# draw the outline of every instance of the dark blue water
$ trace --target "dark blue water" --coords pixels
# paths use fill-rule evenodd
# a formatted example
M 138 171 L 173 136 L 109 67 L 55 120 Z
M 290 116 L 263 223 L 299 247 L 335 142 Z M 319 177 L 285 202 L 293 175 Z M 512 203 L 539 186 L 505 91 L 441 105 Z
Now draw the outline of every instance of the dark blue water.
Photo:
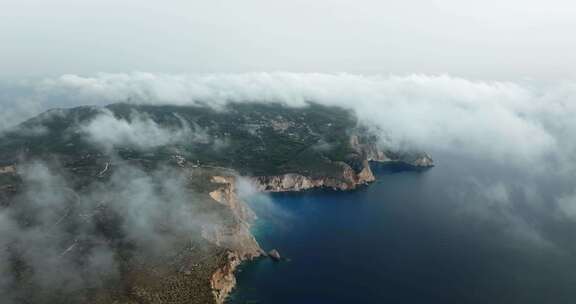
M 251 203 L 261 217 L 254 229 L 263 249 L 277 248 L 289 261 L 275 263 L 268 259 L 262 259 L 242 266 L 238 275 L 239 284 L 231 298 L 230 303 L 513 303 L 576 303 L 576 259 L 574 253 L 576 225 L 557 218 L 550 204 L 563 189 L 563 184 L 544 177 L 532 176 L 494 164 L 478 163 L 453 157 L 437 158 L 438 166 L 425 172 L 400 171 L 387 167 L 377 167 L 378 182 L 355 192 L 314 191 L 303 193 L 273 195 L 269 201 Z

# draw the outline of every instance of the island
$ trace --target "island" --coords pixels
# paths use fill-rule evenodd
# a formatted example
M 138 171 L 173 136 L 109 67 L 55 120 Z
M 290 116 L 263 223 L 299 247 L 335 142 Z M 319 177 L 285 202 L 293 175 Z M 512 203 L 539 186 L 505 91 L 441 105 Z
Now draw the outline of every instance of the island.
M 0 268 L 8 273 L 8 281 L 1 287 L 13 303 L 118 303 L 223 303 L 236 284 L 234 271 L 243 262 L 266 255 L 249 229 L 257 217 L 239 195 L 238 187 L 251 187 L 254 191 L 271 192 L 302 191 L 317 188 L 345 191 L 356 189 L 375 181 L 370 162 L 397 162 L 418 170 L 435 165 L 427 153 L 386 148 L 382 143 L 382 131 L 359 120 L 352 110 L 310 103 L 302 108 L 256 101 L 213 106 L 199 102 L 187 106 L 145 104 L 132 102 L 112 104 L 104 107 L 89 106 L 50 110 L 0 134 L 0 217 L 8 228 L 0 232 L 2 250 Z

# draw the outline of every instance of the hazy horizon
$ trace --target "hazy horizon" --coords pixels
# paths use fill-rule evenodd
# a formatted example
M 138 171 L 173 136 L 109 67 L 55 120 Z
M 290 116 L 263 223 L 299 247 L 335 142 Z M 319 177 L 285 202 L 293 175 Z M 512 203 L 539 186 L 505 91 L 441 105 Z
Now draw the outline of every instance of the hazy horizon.
M 90 75 L 100 72 L 113 73 L 139 71 L 158 73 L 229 73 L 285 71 L 305 73 L 314 72 L 333 73 L 344 72 L 369 75 L 446 74 L 459 77 L 482 80 L 514 80 L 535 79 L 547 81 L 574 78 L 576 65 L 576 40 L 570 30 L 576 26 L 576 5 L 566 0 L 543 1 L 539 0 L 521 1 L 426 0 L 390 1 L 360 0 L 334 0 L 274 2 L 260 0 L 230 1 L 176 1 L 159 2 L 92 0 L 79 2 L 71 0 L 4 0 L 0 14 L 0 40 L 3 45 L 0 58 L 0 79 L 19 79 L 29 77 L 52 77 L 64 74 Z

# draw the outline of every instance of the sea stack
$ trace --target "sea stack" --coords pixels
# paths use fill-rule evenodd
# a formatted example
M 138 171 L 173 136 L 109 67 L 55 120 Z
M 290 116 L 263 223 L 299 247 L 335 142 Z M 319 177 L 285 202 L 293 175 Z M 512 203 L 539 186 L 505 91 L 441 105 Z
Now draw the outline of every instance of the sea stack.
M 281 260 L 281 256 L 277 250 L 275 249 L 273 249 L 268 252 L 268 256 L 273 260 L 275 261 L 279 261 Z

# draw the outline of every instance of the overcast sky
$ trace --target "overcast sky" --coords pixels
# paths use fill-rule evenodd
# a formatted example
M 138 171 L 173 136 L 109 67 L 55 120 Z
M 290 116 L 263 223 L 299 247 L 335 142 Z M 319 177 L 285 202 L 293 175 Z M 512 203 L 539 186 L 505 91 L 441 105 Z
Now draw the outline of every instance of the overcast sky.
M 576 69 L 576 4 L 568 0 L 316 0 L 271 1 L 267 0 L 212 0 L 208 1 L 190 0 L 151 1 L 140 0 L 0 0 L 0 77 L 4 79 L 77 73 L 144 71 L 155 72 L 182 73 L 277 71 L 306 72 L 345 72 L 365 74 L 407 74 L 414 73 L 437 74 L 446 73 L 467 78 L 501 80 L 574 78 Z

